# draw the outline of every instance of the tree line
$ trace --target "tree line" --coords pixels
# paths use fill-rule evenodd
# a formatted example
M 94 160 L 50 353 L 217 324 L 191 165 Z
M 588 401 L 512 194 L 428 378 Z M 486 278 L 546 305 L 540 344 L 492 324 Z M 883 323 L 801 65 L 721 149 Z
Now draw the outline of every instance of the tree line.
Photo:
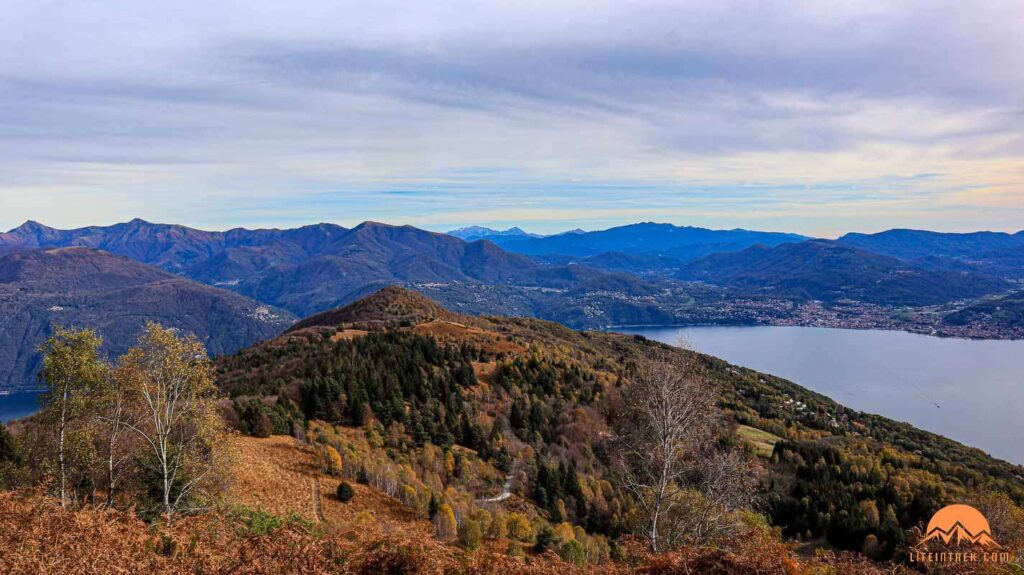
M 184 337 L 155 323 L 148 323 L 132 348 L 114 361 L 108 361 L 101 352 L 103 341 L 94 330 L 58 328 L 40 348 L 43 359 L 40 377 L 47 389 L 41 397 L 41 412 L 27 421 L 16 443 L 0 430 L 0 465 L 8 465 L 6 476 L 9 484 L 44 485 L 65 508 L 89 504 L 104 506 L 135 506 L 145 515 L 171 522 L 177 514 L 202 504 L 206 496 L 221 483 L 222 455 L 218 440 L 223 427 L 215 402 L 217 396 L 213 369 L 204 347 L 194 336 Z

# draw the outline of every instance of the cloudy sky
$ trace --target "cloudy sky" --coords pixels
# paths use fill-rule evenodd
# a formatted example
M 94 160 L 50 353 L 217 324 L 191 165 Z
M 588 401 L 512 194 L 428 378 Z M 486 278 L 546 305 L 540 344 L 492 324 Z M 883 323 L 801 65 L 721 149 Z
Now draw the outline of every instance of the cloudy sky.
M 365 2 L 193 1 L 164 2 L 0 0 L 0 229 L 33 219 L 58 227 L 113 223 L 135 217 L 215 229 L 237 226 L 291 226 L 322 221 L 352 224 L 369 219 L 442 230 L 467 224 L 514 225 L 541 232 L 651 220 L 712 227 L 786 230 L 824 236 L 902 226 L 953 231 L 1024 229 L 1024 3 L 1014 0 L 672 2 L 567 0 Z

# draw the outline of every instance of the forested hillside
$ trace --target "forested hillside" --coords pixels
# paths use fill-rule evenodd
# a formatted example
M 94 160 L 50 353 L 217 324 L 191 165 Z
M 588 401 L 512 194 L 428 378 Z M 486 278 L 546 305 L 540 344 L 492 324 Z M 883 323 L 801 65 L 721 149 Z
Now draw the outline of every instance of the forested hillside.
M 349 308 L 303 322 L 306 327 L 219 361 L 220 386 L 232 396 L 239 428 L 256 433 L 285 430 L 311 418 L 347 427 L 363 426 L 397 463 L 428 444 L 453 451 L 455 469 L 472 465 L 471 480 L 440 484 L 480 497 L 497 491 L 505 472 L 512 478 L 513 494 L 554 524 L 565 520 L 610 543 L 636 528 L 636 500 L 617 482 L 609 435 L 637 362 L 650 352 L 688 355 L 643 339 L 608 333 L 578 332 L 537 320 L 456 316 L 404 290 L 388 289 Z M 876 559 L 898 559 L 911 531 L 944 505 L 956 501 L 1018 505 L 1024 501 L 1022 468 L 989 457 L 980 451 L 894 421 L 854 411 L 789 382 L 693 353 L 701 381 L 715 390 L 718 405 L 726 417 L 714 433 L 722 445 L 736 445 L 749 453 L 748 469 L 758 470 L 759 498 L 770 519 L 791 537 L 863 552 Z M 407 480 L 396 470 L 376 480 L 401 492 Z M 408 484 L 417 495 L 422 487 L 414 481 Z

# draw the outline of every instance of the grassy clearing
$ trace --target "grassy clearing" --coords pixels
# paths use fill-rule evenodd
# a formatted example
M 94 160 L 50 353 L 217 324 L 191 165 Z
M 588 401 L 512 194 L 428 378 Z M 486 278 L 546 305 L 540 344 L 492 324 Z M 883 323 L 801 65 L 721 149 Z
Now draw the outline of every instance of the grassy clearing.
M 740 424 L 737 429 L 737 433 L 741 439 L 745 440 L 753 446 L 757 455 L 766 458 L 770 458 L 773 452 L 774 446 L 781 438 L 771 433 L 755 428 Z

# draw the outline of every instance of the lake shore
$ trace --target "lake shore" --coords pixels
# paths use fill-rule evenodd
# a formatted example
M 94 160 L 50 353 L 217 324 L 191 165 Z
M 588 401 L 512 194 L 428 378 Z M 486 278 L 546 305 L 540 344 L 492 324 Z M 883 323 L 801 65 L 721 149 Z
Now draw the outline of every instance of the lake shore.
M 39 410 L 39 395 L 43 392 L 42 388 L 29 391 L 21 390 L 0 394 L 0 422 L 5 423 L 32 415 Z
M 674 345 L 682 338 L 691 348 L 741 366 L 787 379 L 855 409 L 904 421 L 1016 463 L 1024 463 L 1024 431 L 1018 423 L 1018 408 L 1024 397 L 1024 341 L 933 337 L 901 331 L 788 326 L 742 326 L 684 327 L 663 326 L 614 330 Z

